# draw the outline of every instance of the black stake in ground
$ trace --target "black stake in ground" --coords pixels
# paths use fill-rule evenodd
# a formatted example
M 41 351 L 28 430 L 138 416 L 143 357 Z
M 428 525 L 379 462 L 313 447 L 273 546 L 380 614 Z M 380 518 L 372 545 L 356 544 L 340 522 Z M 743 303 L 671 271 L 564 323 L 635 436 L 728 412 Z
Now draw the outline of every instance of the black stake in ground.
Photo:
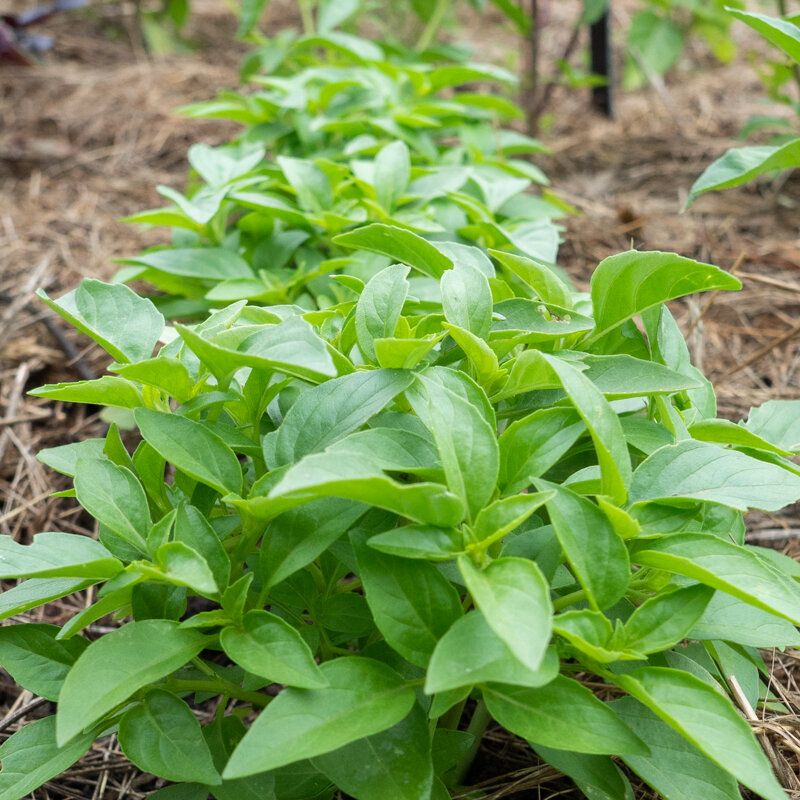
M 597 86 L 592 89 L 592 104 L 599 111 L 611 119 L 614 117 L 613 106 L 613 96 L 612 63 L 610 41 L 610 1 L 605 13 L 590 27 L 591 70 L 593 74 L 603 76 L 606 80 L 605 85 Z

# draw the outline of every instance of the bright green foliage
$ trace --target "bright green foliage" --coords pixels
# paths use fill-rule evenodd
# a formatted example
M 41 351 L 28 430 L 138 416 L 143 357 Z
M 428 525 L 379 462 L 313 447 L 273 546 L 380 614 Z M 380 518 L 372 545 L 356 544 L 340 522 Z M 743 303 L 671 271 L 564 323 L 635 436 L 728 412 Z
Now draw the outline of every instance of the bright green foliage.
M 638 88 L 652 81 L 654 77 L 664 75 L 678 62 L 690 37 L 702 38 L 715 57 L 722 63 L 730 62 L 736 54 L 736 44 L 729 34 L 730 23 L 729 6 L 743 7 L 741 0 L 644 0 L 632 19 L 626 38 L 627 53 L 623 76 L 623 85 L 627 88 Z
M 130 221 L 173 227 L 174 246 L 127 258 L 117 277 L 122 281 L 145 280 L 161 292 L 153 298 L 168 317 L 195 315 L 240 299 L 260 304 L 326 308 L 341 302 L 357 302 L 364 285 L 394 260 L 439 279 L 469 243 L 554 262 L 558 245 L 558 229 L 552 221 L 565 214 L 558 199 L 529 192 L 548 179 L 526 156 L 546 150 L 537 140 L 497 126 L 522 112 L 497 92 L 517 82 L 512 74 L 493 66 L 470 62 L 454 50 L 422 56 L 334 30 L 316 34 L 278 36 L 250 66 L 259 89 L 246 94 L 227 92 L 215 100 L 184 108 L 189 115 L 233 119 L 245 126 L 234 142 L 216 148 L 198 144 L 188 150 L 195 177 L 186 195 L 162 186 L 158 191 L 175 205 L 134 215 Z M 486 254 L 469 250 L 471 265 L 486 275 L 477 289 L 483 310 L 470 323 L 452 314 L 458 294 L 474 289 L 479 278 L 463 264 L 445 285 L 447 321 L 481 336 L 488 330 L 487 305 L 495 270 Z M 398 329 L 391 314 L 382 323 L 383 335 L 368 344 L 363 358 L 385 366 L 410 367 L 425 355 L 424 343 Z M 389 287 L 371 286 L 355 326 L 360 342 L 369 323 L 368 303 L 381 302 Z M 427 293 L 423 274 L 411 275 L 411 293 L 424 303 Z M 493 93 L 473 91 L 476 83 L 492 86 Z M 409 248 L 416 247 L 417 257 L 410 260 Z
M 628 253 L 605 260 L 594 272 L 590 305 L 544 265 L 516 255 L 508 272 L 499 272 L 477 247 L 440 251 L 441 265 L 420 262 L 430 241 L 387 232 L 384 246 L 399 265 L 376 270 L 356 302 L 345 300 L 321 310 L 237 303 L 213 313 L 199 325 L 158 332 L 170 343 L 126 367 L 119 379 L 144 399 L 134 414 L 144 440 L 131 458 L 112 429 L 103 445 L 69 445 L 41 457 L 75 479 L 78 500 L 102 522 L 103 545 L 71 534 L 41 533 L 32 546 L 4 543 L 5 576 L 30 579 L 9 594 L 9 614 L 92 582 L 104 582 L 98 602 L 62 628 L 22 625 L 0 637 L 0 659 L 22 684 L 59 700 L 53 749 L 118 723 L 121 745 L 133 762 L 194 792 L 199 783 L 221 798 L 246 792 L 289 799 L 281 772 L 308 763 L 318 793 L 331 783 L 360 800 L 393 796 L 424 799 L 454 787 L 459 770 L 439 768 L 436 731 L 448 731 L 466 697 L 477 700 L 477 720 L 488 714 L 559 765 L 558 750 L 579 753 L 567 771 L 590 795 L 624 782 L 605 756 L 618 755 L 658 790 L 689 796 L 701 775 L 720 776 L 720 793 L 736 778 L 769 799 L 779 791 L 760 749 L 712 673 L 732 669 L 759 695 L 759 678 L 735 648 L 796 644 L 800 602 L 795 565 L 736 542 L 744 508 L 775 509 L 800 497 L 795 467 L 785 456 L 797 450 L 792 403 L 753 409 L 745 427 L 716 423 L 706 390 L 686 357 L 663 302 L 696 290 L 736 288 L 736 281 L 715 268 L 662 253 Z M 236 699 L 261 713 L 247 731 L 231 716 L 201 729 L 190 704 L 190 693 Z M 604 702 L 571 677 L 577 667 L 630 693 L 643 707 Z M 135 619 L 89 645 L 75 634 L 99 614 L 119 610 Z M 423 339 L 430 345 L 413 366 L 384 368 L 371 354 L 389 351 Z M 654 729 L 668 725 L 672 770 L 664 770 Z M 285 329 L 280 350 L 264 358 L 258 343 Z M 475 362 L 474 341 L 497 364 L 490 375 Z M 132 368 L 164 359 L 182 378 L 170 382 L 166 370 Z M 186 594 L 206 597 L 207 610 L 186 612 Z M 649 339 L 630 321 L 641 314 Z

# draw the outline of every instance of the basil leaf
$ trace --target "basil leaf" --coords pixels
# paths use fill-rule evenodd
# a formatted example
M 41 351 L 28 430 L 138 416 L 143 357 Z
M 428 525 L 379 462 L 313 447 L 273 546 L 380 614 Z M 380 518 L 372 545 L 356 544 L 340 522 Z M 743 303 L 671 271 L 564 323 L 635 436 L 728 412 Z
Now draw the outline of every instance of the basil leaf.
M 126 711 L 119 723 L 119 741 L 124 753 L 139 769 L 173 781 L 194 781 L 212 785 L 221 784 L 221 778 L 214 766 L 210 752 L 202 733 L 199 722 L 187 704 L 170 692 L 158 689 L 148 693 L 144 701 Z
M 286 689 L 260 714 L 233 753 L 223 774 L 225 779 L 242 777 L 270 770 L 304 759 L 321 755 L 391 727 L 407 716 L 415 701 L 414 691 L 391 669 L 382 663 L 362 657 L 345 657 L 324 663 L 320 668 L 330 684 L 326 689 Z
M 196 631 L 179 628 L 177 623 L 165 620 L 148 620 L 126 624 L 90 644 L 77 660 L 68 674 L 61 690 L 56 720 L 57 741 L 64 744 L 127 699 L 140 688 L 173 672 L 199 653 L 206 644 L 206 637 Z

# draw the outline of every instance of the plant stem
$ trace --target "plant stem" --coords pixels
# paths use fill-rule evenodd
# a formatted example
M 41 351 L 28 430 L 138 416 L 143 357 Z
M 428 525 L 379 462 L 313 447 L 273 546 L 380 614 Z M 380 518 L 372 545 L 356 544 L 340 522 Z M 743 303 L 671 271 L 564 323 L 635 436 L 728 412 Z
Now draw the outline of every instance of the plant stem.
M 456 768 L 456 783 L 463 784 L 468 774 L 470 768 L 479 749 L 483 735 L 491 719 L 491 717 L 486 707 L 485 703 L 481 700 L 477 704 L 467 729 L 468 733 L 472 734 L 475 738 L 469 749 L 461 758 Z
M 447 728 L 456 730 L 462 715 L 468 698 L 465 698 L 464 700 L 456 704 L 438 719 L 437 723 L 437 727 Z
M 215 694 L 223 694 L 249 703 L 260 708 L 265 708 L 273 698 L 259 692 L 247 691 L 236 685 L 218 676 L 213 681 L 193 680 L 185 680 L 170 678 L 167 683 L 168 687 L 175 692 L 207 692 Z
M 416 52 L 423 52 L 431 45 L 448 9 L 449 9 L 451 0 L 437 0 L 436 5 L 421 34 L 416 47 Z
M 585 590 L 581 589 L 555 599 L 553 602 L 553 607 L 556 612 L 569 606 L 587 599 L 587 596 Z
M 300 0 L 299 4 L 300 8 L 303 30 L 306 35 L 312 35 L 315 31 L 315 25 L 310 0 Z
M 525 104 L 528 131 L 529 135 L 535 135 L 538 131 L 539 116 L 540 112 L 538 99 L 539 93 L 540 71 L 539 59 L 541 26 L 542 18 L 539 7 L 539 0 L 531 0 L 530 14 L 532 19 L 527 41 L 527 61 L 528 83 L 525 93 L 526 97 Z

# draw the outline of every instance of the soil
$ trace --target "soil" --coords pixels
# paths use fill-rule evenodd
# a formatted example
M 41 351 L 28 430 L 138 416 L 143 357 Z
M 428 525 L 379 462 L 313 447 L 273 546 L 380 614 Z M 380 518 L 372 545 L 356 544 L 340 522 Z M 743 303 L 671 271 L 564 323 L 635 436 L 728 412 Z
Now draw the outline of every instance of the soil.
M 116 269 L 112 261 L 163 239 L 163 230 L 144 231 L 119 221 L 122 216 L 161 204 L 156 185 L 184 186 L 187 148 L 194 142 L 222 143 L 237 127 L 220 121 L 186 120 L 172 110 L 238 84 L 237 66 L 245 47 L 233 42 L 235 23 L 223 0 L 193 0 L 188 36 L 197 46 L 189 53 L 152 60 L 145 54 L 127 3 L 93 5 L 92 11 L 59 15 L 36 29 L 53 37 L 54 46 L 43 65 L 29 68 L 0 66 L 0 533 L 26 543 L 39 530 L 90 531 L 90 523 L 70 499 L 48 498 L 68 485 L 33 458 L 38 449 L 101 434 L 106 428 L 98 410 L 29 398 L 24 392 L 39 385 L 101 374 L 108 359 L 95 347 L 65 329 L 31 294 L 39 286 L 56 295 L 74 287 L 82 276 L 108 279 Z M 762 45 L 744 33 L 740 56 L 730 65 L 719 65 L 695 42 L 670 77 L 637 91 L 617 94 L 614 121 L 594 115 L 584 92 L 554 91 L 552 98 L 553 123 L 540 134 L 553 153 L 540 161 L 556 193 L 580 212 L 566 219 L 560 260 L 579 285 L 587 286 L 591 271 L 602 258 L 629 248 L 669 250 L 737 271 L 744 284 L 743 292 L 686 299 L 672 308 L 689 338 L 693 358 L 716 385 L 721 415 L 737 420 L 768 399 L 800 399 L 800 243 L 796 237 L 800 182 L 793 174 L 700 198 L 686 213 L 680 213 L 690 185 L 709 163 L 735 143 L 735 135 L 751 115 L 765 112 L 762 86 L 748 65 L 745 51 Z M 537 765 L 527 746 L 498 731 L 490 732 L 471 778 L 484 783 L 489 798 L 579 797 L 553 770 Z M 160 783 L 126 764 L 113 738 L 96 745 L 77 766 L 30 795 L 35 798 L 132 799 L 145 797 Z M 478 47 L 477 58 L 518 66 L 519 41 L 495 18 L 465 14 L 461 27 Z M 796 507 L 775 515 L 751 515 L 749 540 L 800 557 L 800 523 Z M 51 710 L 0 673 L 0 736 Z M 542 39 L 544 65 L 566 48 L 578 1 L 555 3 Z M 760 729 L 773 745 L 787 789 L 800 790 L 800 769 L 784 723 L 772 720 Z M 797 654 L 772 654 L 773 682 L 793 710 L 800 708 Z M 36 620 L 60 623 L 89 600 L 80 596 L 39 609 Z M 264 30 L 270 33 L 292 21 L 292 2 L 272 2 Z M 615 28 L 623 31 L 634 0 L 615 1 Z M 0 13 L 21 10 L 19 0 L 0 0 Z

